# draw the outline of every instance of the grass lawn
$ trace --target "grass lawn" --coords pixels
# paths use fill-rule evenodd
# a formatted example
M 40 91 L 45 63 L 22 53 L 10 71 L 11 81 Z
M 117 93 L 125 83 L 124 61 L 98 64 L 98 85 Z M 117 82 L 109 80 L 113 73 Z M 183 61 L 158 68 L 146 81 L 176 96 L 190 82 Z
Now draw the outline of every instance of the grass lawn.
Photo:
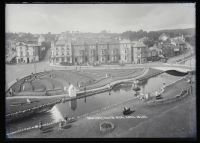
M 30 104 L 24 104 L 20 105 L 17 103 L 25 103 L 26 101 L 26 97 L 25 99 L 21 98 L 17 99 L 7 99 L 6 102 L 6 114 L 17 112 L 17 111 L 22 110 L 29 108 L 36 107 L 34 106 L 39 106 L 46 103 L 57 100 L 59 97 L 58 98 L 54 97 L 51 98 L 46 99 L 33 99 L 31 100 L 35 101 L 33 100 L 38 101 Z M 116 80 L 130 77 L 130 78 L 140 74 L 140 73 L 142 69 L 137 69 L 133 70 L 128 70 L 127 73 L 125 69 L 123 75 L 121 70 L 118 70 L 119 74 L 120 72 L 121 77 L 115 76 L 117 77 L 109 78 L 102 80 L 102 81 L 90 86 L 90 88 L 94 88 L 97 87 L 102 86 Z M 148 75 L 154 73 L 159 72 L 159 70 L 151 69 L 150 69 L 147 74 Z M 56 74 L 59 75 L 59 72 L 62 74 L 66 73 L 67 75 L 71 75 L 69 71 L 66 72 L 66 71 L 56 71 Z M 117 75 L 115 71 L 115 74 L 113 70 L 112 69 L 112 73 L 114 73 L 114 75 Z M 98 71 L 100 73 L 98 74 L 104 75 L 104 74 Z M 70 79 L 73 76 L 69 76 Z M 130 75 L 127 75 L 128 72 Z M 130 74 L 131 72 L 134 74 Z M 83 77 L 84 79 L 84 75 L 82 75 Z M 55 77 L 58 78 L 59 76 Z M 74 75 L 74 73 L 71 74 Z M 61 77 L 60 80 L 62 80 Z M 74 79 L 77 80 L 77 78 Z M 39 82 L 39 80 L 36 81 Z M 41 83 L 46 83 L 44 82 L 43 82 Z M 49 82 L 48 84 L 50 84 Z

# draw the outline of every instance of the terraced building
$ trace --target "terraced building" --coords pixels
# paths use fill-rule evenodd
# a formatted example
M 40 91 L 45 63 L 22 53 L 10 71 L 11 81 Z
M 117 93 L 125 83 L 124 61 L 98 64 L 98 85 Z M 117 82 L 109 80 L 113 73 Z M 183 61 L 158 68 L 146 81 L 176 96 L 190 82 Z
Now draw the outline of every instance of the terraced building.
M 52 41 L 51 44 L 51 53 L 50 62 L 54 64 L 59 64 L 63 62 L 67 63 L 72 64 L 72 49 L 71 42 L 63 36 L 60 36 L 56 41 Z
M 68 65 L 79 65 L 98 64 L 123 63 L 134 63 L 136 64 L 141 63 L 145 63 L 147 60 L 147 46 L 143 44 L 144 43 L 137 41 L 123 40 L 111 39 L 113 38 L 107 39 L 87 39 L 79 37 L 74 40 L 73 38 L 65 36 L 66 35 L 61 35 L 56 41 L 52 42 L 51 48 L 52 52 L 51 57 L 51 63 L 56 64 L 60 64 L 64 63 Z

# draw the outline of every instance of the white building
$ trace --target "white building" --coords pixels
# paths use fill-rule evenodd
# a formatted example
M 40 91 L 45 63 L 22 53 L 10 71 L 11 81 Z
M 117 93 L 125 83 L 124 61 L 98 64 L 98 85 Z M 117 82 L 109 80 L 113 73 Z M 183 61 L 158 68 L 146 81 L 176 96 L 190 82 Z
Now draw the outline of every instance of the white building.
M 38 39 L 38 45 L 42 45 L 42 42 L 46 41 L 45 40 L 44 36 L 40 35 Z
M 16 43 L 16 59 L 17 63 L 29 63 L 39 61 L 39 47 L 41 47 L 37 44 L 30 42 L 20 42 Z
M 57 40 L 53 42 L 51 42 L 51 55 L 50 62 L 54 64 L 60 64 L 62 62 L 68 63 L 72 63 L 72 46 L 70 40 L 67 40 L 66 37 L 65 37 L 61 35 L 58 39 L 59 40 Z

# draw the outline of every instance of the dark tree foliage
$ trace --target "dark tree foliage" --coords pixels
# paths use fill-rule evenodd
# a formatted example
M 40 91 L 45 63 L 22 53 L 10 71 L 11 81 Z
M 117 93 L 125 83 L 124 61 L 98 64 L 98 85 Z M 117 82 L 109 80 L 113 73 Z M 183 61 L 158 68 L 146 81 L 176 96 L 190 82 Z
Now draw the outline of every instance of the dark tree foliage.
M 190 37 L 186 37 L 185 40 L 187 42 L 193 46 L 195 47 L 195 44 L 196 40 L 195 35 L 194 35 Z
M 123 38 L 129 39 L 132 40 L 137 40 L 144 37 L 150 37 L 148 38 L 154 41 L 157 41 L 159 36 L 163 33 L 164 33 L 169 36 L 172 37 L 174 37 L 184 35 L 194 35 L 195 29 L 193 28 L 189 28 L 187 29 L 178 29 L 168 30 L 152 31 L 147 32 L 142 30 L 136 31 L 138 32 L 134 31 L 127 31 L 122 33 L 121 36 Z M 151 41 L 146 42 L 151 45 L 152 44 Z

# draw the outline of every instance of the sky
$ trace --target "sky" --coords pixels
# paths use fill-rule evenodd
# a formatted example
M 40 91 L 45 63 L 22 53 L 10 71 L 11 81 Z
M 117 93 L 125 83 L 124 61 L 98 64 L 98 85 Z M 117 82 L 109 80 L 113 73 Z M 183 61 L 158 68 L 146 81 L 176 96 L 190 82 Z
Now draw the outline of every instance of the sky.
M 195 3 L 175 3 L 173 4 L 6 4 L 6 18 L 5 22 L 6 26 L 6 32 L 29 32 L 35 34 L 42 34 L 50 32 L 56 34 L 66 31 L 94 32 L 100 32 L 103 30 L 114 33 L 121 33 L 127 31 L 139 31 L 137 30 L 153 31 L 167 29 L 176 29 L 191 28 L 195 28 Z

